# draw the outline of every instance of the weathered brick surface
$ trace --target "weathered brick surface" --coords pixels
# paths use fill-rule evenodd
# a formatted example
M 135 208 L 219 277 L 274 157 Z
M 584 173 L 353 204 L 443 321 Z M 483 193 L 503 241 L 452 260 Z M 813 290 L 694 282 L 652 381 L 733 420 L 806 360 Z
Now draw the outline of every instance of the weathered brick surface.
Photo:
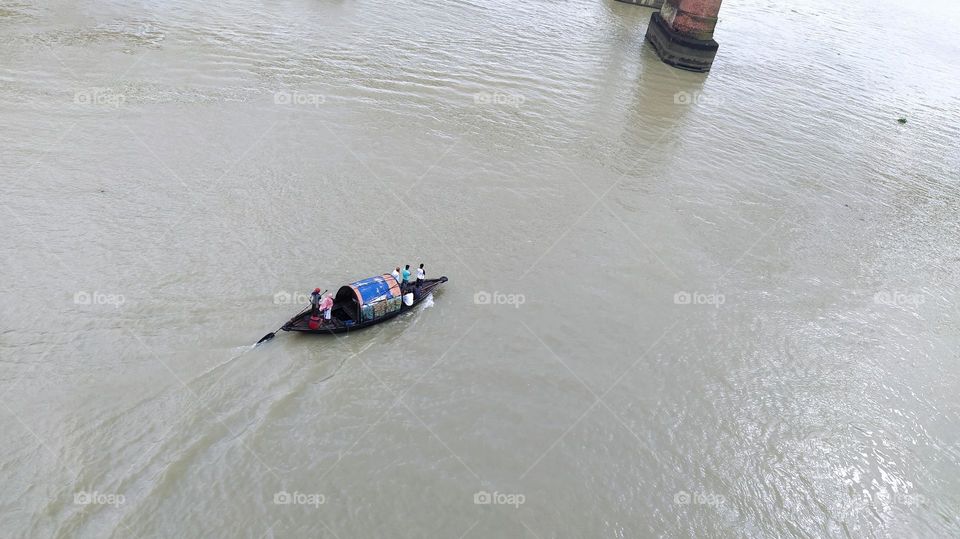
M 712 39 L 722 0 L 666 0 L 661 12 L 665 20 L 674 31 L 693 38 L 704 40 Z

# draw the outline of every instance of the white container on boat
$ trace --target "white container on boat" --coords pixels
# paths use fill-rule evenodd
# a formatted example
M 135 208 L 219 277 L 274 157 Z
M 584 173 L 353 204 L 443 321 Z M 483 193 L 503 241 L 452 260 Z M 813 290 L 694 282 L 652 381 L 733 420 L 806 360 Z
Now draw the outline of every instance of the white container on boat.
M 408 293 L 403 296 L 403 298 L 404 304 L 409 307 L 413 305 L 414 299 L 414 294 L 412 293 Z

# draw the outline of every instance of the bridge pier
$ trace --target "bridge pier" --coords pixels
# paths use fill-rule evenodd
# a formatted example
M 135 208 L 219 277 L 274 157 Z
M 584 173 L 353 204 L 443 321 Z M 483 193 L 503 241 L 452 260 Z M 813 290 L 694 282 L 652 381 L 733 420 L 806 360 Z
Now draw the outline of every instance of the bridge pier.
M 665 0 L 661 10 L 652 14 L 645 38 L 651 43 L 660 58 L 669 65 L 682 69 L 699 72 L 709 71 L 717 52 L 719 45 L 713 38 L 714 33 L 722 0 Z

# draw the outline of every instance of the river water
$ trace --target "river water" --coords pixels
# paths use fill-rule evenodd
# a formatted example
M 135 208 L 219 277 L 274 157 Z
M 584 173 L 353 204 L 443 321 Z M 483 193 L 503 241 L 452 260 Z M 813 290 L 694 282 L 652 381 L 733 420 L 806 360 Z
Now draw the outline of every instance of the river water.
M 340 0 L 122 2 L 118 0 L 31 3 L 0 0 L 0 357 L 0 537 L 943 537 L 960 535 L 960 311 L 957 300 L 960 259 L 960 65 L 960 7 L 954 2 L 726 0 L 718 29 L 719 55 L 709 76 L 678 71 L 661 64 L 643 40 L 651 10 L 605 0 L 452 2 Z M 340 339 L 285 334 L 253 350 L 249 345 L 300 309 L 304 293 L 418 263 L 450 280 L 428 303 L 396 320 Z

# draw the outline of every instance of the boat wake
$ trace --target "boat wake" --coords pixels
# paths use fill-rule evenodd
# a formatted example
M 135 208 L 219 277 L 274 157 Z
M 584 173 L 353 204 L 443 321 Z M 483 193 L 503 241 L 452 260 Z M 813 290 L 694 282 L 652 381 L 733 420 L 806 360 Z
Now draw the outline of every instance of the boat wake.
M 193 384 L 202 380 L 216 372 L 231 364 L 245 355 L 257 345 L 242 345 L 230 349 L 231 351 L 230 357 L 195 376 L 187 382 L 188 387 L 192 387 Z

